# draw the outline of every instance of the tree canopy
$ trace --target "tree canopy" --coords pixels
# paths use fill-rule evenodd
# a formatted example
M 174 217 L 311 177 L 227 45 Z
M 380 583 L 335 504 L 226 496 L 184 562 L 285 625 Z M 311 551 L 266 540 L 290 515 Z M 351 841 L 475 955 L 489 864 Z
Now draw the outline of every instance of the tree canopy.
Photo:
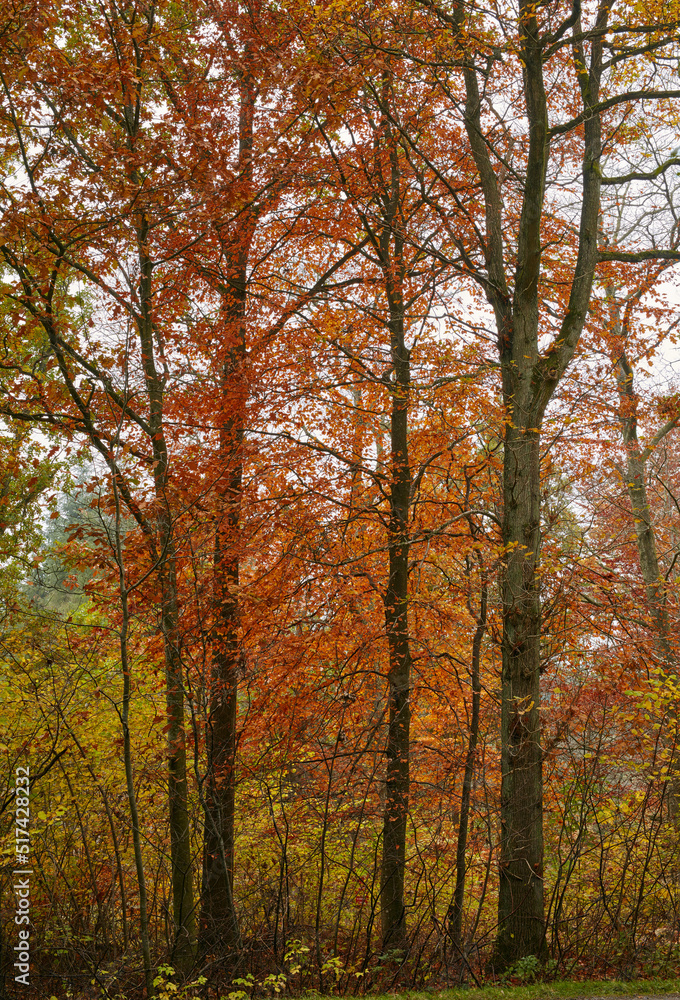
M 6 979 L 14 980 L 16 869 L 30 871 L 30 981 L 40 992 L 55 976 L 101 995 L 166 995 L 173 976 L 201 995 L 230 988 L 233 1000 L 312 988 L 347 993 L 400 983 L 437 985 L 500 976 L 675 970 L 678 963 L 678 606 L 680 394 L 673 375 L 680 253 L 680 5 L 674 0 L 488 3 L 425 0 L 241 5 L 231 0 L 10 0 L 0 20 L 0 329 L 0 565 L 4 888 L 0 918 Z

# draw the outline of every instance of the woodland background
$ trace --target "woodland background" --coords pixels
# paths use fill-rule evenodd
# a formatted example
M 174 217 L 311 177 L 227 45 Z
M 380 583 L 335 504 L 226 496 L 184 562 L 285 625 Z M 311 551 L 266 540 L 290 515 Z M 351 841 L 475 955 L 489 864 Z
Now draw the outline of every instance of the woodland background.
M 680 835 L 677 739 L 680 516 L 680 392 L 673 371 L 677 324 L 680 7 L 676 0 L 477 3 L 458 0 L 242 2 L 227 0 L 2 0 L 0 31 L 1 250 L 0 353 L 1 952 L 5 992 L 13 993 L 15 768 L 31 762 L 31 980 L 39 995 L 149 996 L 188 976 L 198 995 L 246 997 L 312 989 L 353 993 L 399 984 L 475 983 L 488 976 L 673 974 L 680 964 Z

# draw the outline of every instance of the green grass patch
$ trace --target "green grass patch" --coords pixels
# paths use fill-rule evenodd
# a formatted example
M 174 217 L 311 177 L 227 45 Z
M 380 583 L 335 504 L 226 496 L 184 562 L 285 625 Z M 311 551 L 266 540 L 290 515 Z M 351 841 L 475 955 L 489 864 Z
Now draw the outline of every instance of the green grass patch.
M 518 986 L 501 985 L 479 988 L 459 988 L 436 991 L 419 991 L 372 997 L 371 1000 L 395 1000 L 395 996 L 404 1000 L 505 1000 L 564 1000 L 571 1000 L 571 998 L 611 996 L 659 995 L 673 993 L 680 993 L 680 979 L 663 980 L 662 979 L 622 981 L 617 980 L 563 981 L 536 983 Z

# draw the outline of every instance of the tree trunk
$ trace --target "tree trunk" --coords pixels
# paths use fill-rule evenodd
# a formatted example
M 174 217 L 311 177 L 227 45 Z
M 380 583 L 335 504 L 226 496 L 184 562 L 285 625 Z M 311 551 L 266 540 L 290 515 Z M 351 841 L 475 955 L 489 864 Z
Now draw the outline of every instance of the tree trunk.
M 161 590 L 161 623 L 164 645 L 166 676 L 166 691 L 169 812 L 174 941 L 172 951 L 172 961 L 182 973 L 189 972 L 194 960 L 195 936 L 195 918 L 193 888 L 193 871 L 188 808 L 188 794 L 184 708 L 184 683 L 182 663 L 179 647 L 179 610 L 175 544 L 173 534 L 173 519 L 167 496 L 169 459 L 164 428 L 163 380 L 156 371 L 152 309 L 152 278 L 153 264 L 146 251 L 149 227 L 146 214 L 141 212 L 137 231 L 140 272 L 139 293 L 140 311 L 137 325 L 149 407 L 149 423 L 154 462 L 153 467 L 159 559 L 157 569 Z
M 500 927 L 495 951 L 502 964 L 510 964 L 519 956 L 540 954 L 544 931 L 543 886 L 542 761 L 539 708 L 540 627 L 541 619 L 537 571 L 540 540 L 540 496 L 539 435 L 531 419 L 519 421 L 522 416 L 515 407 L 506 431 L 503 488 L 504 507 L 503 526 L 504 560 L 502 579 L 503 630 L 502 655 L 501 760 L 501 848 L 498 916 Z
M 247 44 L 240 84 L 239 146 L 239 176 L 244 206 L 243 220 L 222 244 L 228 264 L 225 283 L 219 283 L 222 306 L 224 357 L 222 362 L 217 505 L 214 558 L 215 623 L 212 638 L 212 667 L 209 714 L 206 729 L 207 768 L 201 916 L 201 950 L 234 960 L 242 946 L 233 890 L 235 819 L 235 763 L 237 743 L 237 714 L 238 674 L 242 659 L 238 593 L 240 569 L 240 534 L 242 499 L 244 422 L 248 389 L 245 376 L 247 267 L 256 214 L 250 203 L 252 196 L 253 166 L 252 158 L 255 87 L 250 71 L 251 49 Z
M 166 535 L 164 563 L 162 578 L 162 623 L 165 645 L 166 677 L 166 706 L 168 718 L 167 744 L 168 748 L 169 796 L 174 940 L 171 959 L 181 973 L 187 973 L 193 964 L 195 944 L 195 917 L 193 887 L 193 871 L 188 808 L 188 794 L 185 727 L 184 722 L 184 689 L 181 660 L 178 644 L 178 610 L 174 547 L 168 531 Z
M 403 304 L 400 279 L 390 267 L 387 280 L 390 315 L 391 355 L 394 374 L 390 431 L 392 477 L 388 533 L 389 577 L 385 600 L 385 616 L 389 658 L 389 716 L 386 755 L 387 760 L 383 825 L 383 846 L 381 870 L 381 922 L 383 951 L 407 948 L 404 894 L 407 825 L 409 798 L 410 728 L 410 690 L 411 660 L 408 618 L 408 575 L 409 541 L 408 519 L 410 503 L 411 477 L 408 452 L 408 400 L 410 377 L 410 352 L 405 348 Z
M 624 444 L 626 448 L 626 485 L 631 505 L 635 529 L 640 571 L 645 585 L 646 597 L 652 622 L 654 646 L 659 659 L 665 668 L 675 672 L 675 660 L 671 638 L 670 624 L 664 597 L 665 587 L 658 560 L 652 516 L 646 485 L 646 463 L 648 456 L 640 447 L 637 431 L 636 397 L 633 384 L 633 374 L 623 346 L 615 358 L 615 371 L 620 402 L 619 417 Z
M 462 921 L 466 868 L 466 854 L 468 835 L 470 805 L 475 765 L 476 748 L 478 740 L 481 693 L 480 667 L 481 663 L 482 642 L 486 630 L 488 583 L 482 570 L 480 605 L 476 628 L 473 640 L 471 670 L 472 703 L 469 736 L 464 770 L 456 854 L 456 880 L 454 892 L 447 914 L 448 932 L 455 947 L 462 954 L 463 950 L 462 933 Z M 472 612 L 470 599 L 467 605 Z
M 627 358 L 623 338 L 613 353 L 619 398 L 619 420 L 627 455 L 625 475 L 635 529 L 639 565 L 645 588 L 647 606 L 651 620 L 653 648 L 660 665 L 668 678 L 677 678 L 677 654 L 673 644 L 671 628 L 665 598 L 665 583 L 658 560 L 653 519 L 646 486 L 646 463 L 653 449 L 678 423 L 677 416 L 670 420 L 657 433 L 648 447 L 642 450 L 637 433 L 637 397 L 634 390 L 632 369 Z M 672 735 L 669 748 L 670 752 L 669 770 L 672 776 L 669 785 L 669 816 L 677 822 L 680 815 L 680 780 L 677 773 L 677 709 L 674 705 L 669 708 Z M 623 331 L 617 316 L 617 332 L 622 339 Z
M 139 899 L 139 918 L 140 938 L 147 1000 L 155 995 L 150 947 L 146 881 L 143 859 L 140 827 L 135 786 L 130 727 L 130 705 L 132 686 L 128 639 L 130 621 L 129 596 L 125 575 L 122 539 L 120 498 L 115 477 L 113 477 L 115 508 L 114 548 L 119 577 L 119 589 L 122 617 L 119 638 L 119 643 L 123 681 L 123 692 L 120 710 L 120 719 L 123 732 L 123 753 L 127 794 L 130 813 L 133 847 Z M 125 906 L 125 897 L 122 895 L 122 905 Z
M 228 337 L 234 333 L 236 342 L 223 366 L 222 379 L 222 419 L 219 443 L 219 471 L 223 479 L 218 489 L 217 519 L 214 556 L 214 586 L 215 620 L 212 638 L 212 667 L 209 714 L 206 729 L 206 751 L 207 757 L 201 927 L 201 949 L 221 957 L 239 952 L 241 945 L 240 932 L 233 891 L 235 807 L 235 757 L 236 753 L 238 673 L 242 658 L 238 595 L 240 565 L 239 538 L 242 491 L 242 460 L 244 388 L 241 384 L 245 349 L 245 265 L 239 279 L 233 282 L 234 290 L 228 300 L 226 329 Z
M 539 710 L 540 638 L 541 619 L 538 570 L 540 542 L 540 433 L 545 408 L 572 358 L 585 323 L 595 268 L 599 259 L 597 243 L 601 180 L 601 122 L 598 104 L 602 65 L 603 40 L 609 13 L 609 0 L 600 1 L 588 60 L 581 39 L 582 29 L 577 6 L 563 30 L 574 24 L 573 61 L 583 101 L 583 186 L 577 257 L 572 275 L 568 301 L 560 326 L 547 350 L 539 354 L 542 230 L 546 174 L 551 141 L 544 76 L 545 48 L 535 4 L 520 0 L 518 20 L 528 137 L 519 226 L 514 252 L 515 272 L 509 282 L 504 248 L 506 229 L 498 177 L 495 142 L 482 121 L 478 71 L 468 43 L 461 32 L 461 64 L 466 90 L 465 127 L 484 197 L 486 234 L 483 243 L 485 270 L 479 277 L 495 313 L 506 420 L 504 451 L 501 591 L 503 608 L 501 740 L 501 828 L 498 927 L 494 964 L 503 969 L 521 957 L 539 954 L 544 946 L 542 775 Z M 466 4 L 456 3 L 448 22 L 461 31 L 468 13 Z

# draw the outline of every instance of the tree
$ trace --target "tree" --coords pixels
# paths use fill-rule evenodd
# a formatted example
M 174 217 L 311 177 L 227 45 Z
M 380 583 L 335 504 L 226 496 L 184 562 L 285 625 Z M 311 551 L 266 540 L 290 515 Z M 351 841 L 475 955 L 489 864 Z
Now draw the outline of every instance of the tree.
M 378 474 L 367 468 L 361 437 L 362 416 L 354 414 L 353 448 L 341 458 L 351 472 L 348 523 L 361 516 L 360 479 L 367 476 L 387 498 L 387 510 L 378 514 L 386 537 L 387 563 L 382 589 L 388 657 L 387 678 L 388 686 L 380 894 L 382 951 L 406 953 L 408 945 L 404 888 L 410 784 L 412 673 L 411 636 L 408 611 L 412 530 L 409 524 L 417 506 L 420 483 L 429 463 L 439 455 L 429 455 L 414 478 L 409 457 L 412 349 L 406 345 L 411 328 L 429 324 L 429 308 L 437 286 L 437 264 L 424 264 L 420 251 L 409 244 L 410 231 L 420 223 L 423 204 L 394 119 L 406 114 L 413 129 L 429 116 L 428 95 L 418 94 L 410 79 L 401 80 L 388 58 L 374 66 L 368 59 L 358 89 L 353 82 L 331 95 L 322 116 L 317 110 L 316 120 L 327 147 L 328 162 L 320 167 L 355 217 L 342 237 L 354 248 L 362 267 L 362 292 L 348 304 L 351 317 L 347 334 L 332 337 L 330 345 L 352 365 L 355 409 L 362 408 L 361 384 L 367 382 L 388 396 L 389 457 L 385 455 Z M 360 46 L 355 50 L 341 38 L 330 43 L 324 74 L 334 74 L 337 65 L 349 64 L 355 76 L 364 56 Z M 351 336 L 355 325 L 368 331 L 364 342 Z M 347 129 L 354 140 L 349 144 L 343 142 L 341 129 Z M 384 359 L 388 365 L 380 375 L 374 367 Z M 350 558 L 359 559 L 361 545 L 356 543 Z M 329 323 L 329 317 L 318 316 L 317 323 Z M 323 54 L 323 26 L 321 43 L 314 39 Z M 313 446 L 324 450 L 324 445 L 316 440 Z
M 502 599 L 503 605 L 501 855 L 496 962 L 502 967 L 527 954 L 539 955 L 544 947 L 542 792 L 542 757 L 540 730 L 541 616 L 539 595 L 541 426 L 548 406 L 577 349 L 586 320 L 596 268 L 604 260 L 676 259 L 678 251 L 653 247 L 636 252 L 597 247 L 602 184 L 616 184 L 623 178 L 604 176 L 603 160 L 616 165 L 620 120 L 656 119 L 680 91 L 658 84 L 654 69 L 672 59 L 678 12 L 669 9 L 661 22 L 644 7 L 631 19 L 629 11 L 604 1 L 596 7 L 520 4 L 518 13 L 498 10 L 500 28 L 495 28 L 492 15 L 460 2 L 450 12 L 427 0 L 421 6 L 443 26 L 433 42 L 441 61 L 431 61 L 431 74 L 453 114 L 463 123 L 483 208 L 475 239 L 453 238 L 466 259 L 466 271 L 482 288 L 492 308 L 497 331 L 502 395 L 507 414 L 504 438 Z M 442 194 L 456 207 L 460 200 L 448 164 L 439 171 Z M 558 191 L 565 184 L 573 190 L 581 177 L 580 206 L 573 212 Z M 671 156 L 655 172 L 636 171 L 640 178 L 656 176 L 676 163 Z M 517 132 L 515 107 L 522 127 Z
M 162 165 L 151 181 L 148 171 L 164 140 L 148 128 L 155 92 L 147 85 L 147 65 L 156 53 L 160 13 L 148 6 L 133 6 L 104 17 L 95 9 L 58 44 L 50 11 L 35 3 L 27 20 L 25 10 L 9 13 L 17 32 L 5 55 L 2 80 L 9 121 L 6 150 L 23 173 L 18 189 L 6 193 L 4 264 L 17 284 L 4 288 L 29 349 L 26 366 L 14 363 L 15 380 L 5 412 L 17 419 L 43 421 L 69 435 L 83 435 L 104 462 L 117 493 L 142 532 L 160 592 L 160 631 L 163 637 L 167 685 L 168 800 L 171 843 L 176 960 L 184 968 L 192 961 L 194 914 L 192 864 L 188 818 L 183 669 L 179 653 L 177 555 L 169 474 L 170 457 L 165 404 L 167 368 L 158 313 L 153 246 L 166 221 L 164 199 L 173 187 L 172 169 Z M 87 332 L 97 316 L 71 291 L 74 281 L 87 282 L 93 295 L 104 295 L 110 318 L 123 323 L 112 350 L 103 352 Z M 153 501 L 150 513 L 133 485 L 141 467 L 151 477 Z M 49 162 L 58 162 L 69 182 L 57 191 Z M 82 105 L 78 79 L 97 97 L 93 105 Z M 35 378 L 40 353 L 46 356 L 46 376 Z M 47 138 L 41 137 L 42 116 L 48 116 L 53 126 Z M 126 466 L 125 451 L 140 463 L 135 471 Z M 74 189 L 89 182 L 88 194 L 80 200 Z M 135 363 L 131 347 L 136 338 L 138 353 Z
M 242 947 L 233 889 L 238 680 L 246 656 L 241 619 L 242 562 L 248 550 L 243 484 L 248 432 L 255 434 L 272 417 L 251 404 L 259 385 L 256 373 L 258 363 L 292 320 L 335 287 L 335 274 L 358 251 L 319 241 L 314 214 L 319 198 L 302 170 L 320 136 L 317 124 L 309 113 L 307 85 L 313 66 L 297 66 L 293 40 L 278 12 L 263 7 L 245 11 L 230 3 L 209 3 L 202 12 L 217 33 L 218 42 L 198 51 L 196 66 L 183 65 L 179 80 L 163 78 L 175 122 L 187 138 L 186 163 L 198 158 L 203 169 L 191 174 L 192 208 L 187 230 L 201 233 L 200 239 L 187 239 L 183 255 L 186 283 L 196 281 L 205 288 L 203 305 L 210 312 L 193 316 L 191 331 L 220 402 L 215 410 L 211 397 L 204 399 L 207 420 L 216 437 L 214 455 L 202 454 L 203 473 L 211 469 L 214 529 L 212 582 L 210 703 L 207 716 L 204 806 L 206 816 L 202 886 L 201 945 L 204 953 L 235 955 Z M 196 134 L 196 121 L 222 114 L 233 103 L 237 110 L 208 159 L 203 133 Z M 306 257 L 307 272 L 301 280 L 282 257 L 293 250 Z M 225 65 L 225 77 L 218 88 L 207 71 L 211 60 Z M 296 73 L 293 93 L 280 91 L 280 78 Z M 289 217 L 285 198 L 295 198 L 295 212 Z M 260 113 L 266 101 L 269 114 Z
M 663 577 L 657 550 L 653 516 L 647 486 L 648 472 L 647 465 L 656 448 L 680 421 L 671 400 L 667 421 L 654 433 L 647 446 L 642 447 L 638 434 L 638 410 L 633 368 L 629 360 L 628 333 L 634 304 L 645 288 L 630 297 L 623 308 L 615 299 L 611 289 L 607 290 L 612 322 L 611 354 L 619 399 L 619 420 L 622 438 L 626 453 L 624 476 L 635 532 L 639 565 L 646 592 L 646 598 L 651 619 L 657 658 L 671 677 L 676 674 L 676 660 Z

